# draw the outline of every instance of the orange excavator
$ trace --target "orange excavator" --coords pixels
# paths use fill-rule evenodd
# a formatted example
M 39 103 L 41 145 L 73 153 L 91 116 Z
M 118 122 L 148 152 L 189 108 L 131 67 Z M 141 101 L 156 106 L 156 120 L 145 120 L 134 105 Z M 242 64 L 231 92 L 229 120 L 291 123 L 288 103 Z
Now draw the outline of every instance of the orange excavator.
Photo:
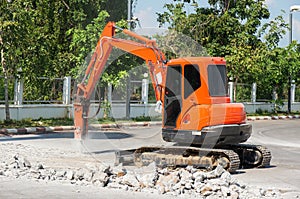
M 104 70 L 105 66 L 113 47 L 117 48 L 141 58 L 145 61 L 148 67 L 157 102 L 156 109 L 162 113 L 162 138 L 167 142 L 176 142 L 175 146 L 167 147 L 161 146 L 155 147 L 149 146 L 123 151 L 116 151 L 117 163 L 127 163 L 132 162 L 137 165 L 146 165 L 153 161 L 162 166 L 179 166 L 192 165 L 198 167 L 212 168 L 220 164 L 233 173 L 241 167 L 264 167 L 270 165 L 271 153 L 266 147 L 258 145 L 240 144 L 247 141 L 252 132 L 252 126 L 246 122 L 246 115 L 243 103 L 231 103 L 227 93 L 227 85 L 226 62 L 222 57 L 189 57 L 167 60 L 164 54 L 157 46 L 155 41 L 142 36 L 128 30 L 117 27 L 114 22 L 108 22 L 101 35 L 82 81 L 78 85 L 77 91 L 74 102 L 75 139 L 85 139 L 88 133 L 88 118 L 91 96 L 100 77 Z M 122 39 L 115 37 L 116 28 L 135 40 Z

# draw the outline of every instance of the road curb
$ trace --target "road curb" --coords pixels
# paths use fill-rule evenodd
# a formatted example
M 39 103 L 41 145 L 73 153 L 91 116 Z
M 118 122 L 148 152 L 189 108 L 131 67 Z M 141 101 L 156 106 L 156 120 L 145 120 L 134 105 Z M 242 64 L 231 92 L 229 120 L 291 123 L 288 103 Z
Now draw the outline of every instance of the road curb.
M 20 134 L 37 133 L 53 132 L 56 131 L 73 130 L 75 129 L 74 126 L 58 126 L 54 127 L 28 127 L 24 128 L 6 129 L 0 129 L 0 133 L 5 134 Z
M 31 127 L 21 128 L 5 129 L 7 128 L 0 129 L 0 134 L 21 134 L 40 133 L 53 132 L 58 131 L 75 130 L 75 127 L 73 126 L 57 126 L 53 127 Z M 101 129 L 118 128 L 139 127 L 154 126 L 160 126 L 161 124 L 161 122 L 135 122 L 133 123 L 124 123 L 116 124 L 118 123 L 108 124 L 98 124 L 93 127 L 96 127 Z
M 75 130 L 75 126 L 57 126 L 53 127 L 29 127 L 25 128 L 5 129 L 6 128 L 0 129 L 0 134 L 21 134 L 40 133 L 53 132 L 58 131 Z M 116 124 L 118 123 L 108 124 L 97 124 L 96 127 L 99 128 L 105 129 L 112 128 L 118 128 L 139 127 L 156 126 L 160 126 L 161 122 L 157 121 L 155 122 L 138 122 L 124 123 Z M 247 117 L 247 121 L 268 120 L 281 120 L 296 119 L 300 119 L 300 115 L 289 115 L 287 116 L 251 116 Z
M 296 119 L 300 119 L 300 115 L 288 115 L 286 116 L 251 116 L 247 117 L 247 121 L 265 120 L 281 120 Z

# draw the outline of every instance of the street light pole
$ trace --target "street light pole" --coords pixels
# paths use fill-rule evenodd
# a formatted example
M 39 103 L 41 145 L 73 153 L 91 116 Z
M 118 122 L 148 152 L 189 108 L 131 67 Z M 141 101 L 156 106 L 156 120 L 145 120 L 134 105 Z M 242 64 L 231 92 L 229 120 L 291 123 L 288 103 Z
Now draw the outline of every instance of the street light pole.
M 128 4 L 127 7 L 128 11 L 127 15 L 128 29 L 131 30 L 131 26 L 132 12 L 132 0 L 128 0 Z
M 300 5 L 294 5 L 290 7 L 289 18 L 289 25 L 290 29 L 289 36 L 289 44 L 293 43 L 292 42 L 292 35 L 293 37 L 292 30 L 292 15 L 294 11 L 300 11 Z M 291 96 L 291 90 L 292 78 L 292 74 L 289 70 L 288 85 L 288 113 L 291 113 L 291 106 L 292 102 L 290 101 L 292 101 Z
M 290 115 L 291 111 L 291 73 L 289 70 L 288 85 L 288 112 Z M 289 18 L 289 25 L 290 29 L 289 36 L 289 44 L 293 43 L 292 42 L 292 12 L 290 9 Z
M 128 77 L 127 76 L 126 87 L 126 100 L 125 104 L 126 114 L 126 119 L 130 119 L 130 102 L 131 92 L 130 85 L 131 87 L 130 82 L 130 73 Z M 128 0 L 128 7 L 127 5 L 128 13 L 127 19 L 128 23 L 128 29 L 131 30 L 131 26 L 132 10 L 132 0 Z

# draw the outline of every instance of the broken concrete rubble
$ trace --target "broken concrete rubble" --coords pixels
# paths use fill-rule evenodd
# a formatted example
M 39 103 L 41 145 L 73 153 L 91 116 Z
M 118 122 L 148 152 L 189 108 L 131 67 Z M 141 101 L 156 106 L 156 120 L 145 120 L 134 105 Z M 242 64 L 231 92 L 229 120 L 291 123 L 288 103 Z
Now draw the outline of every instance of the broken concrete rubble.
M 213 171 L 205 171 L 191 167 L 179 168 L 174 169 L 168 168 L 157 168 L 154 162 L 145 167 L 138 168 L 134 167 L 125 167 L 121 164 L 117 166 L 112 166 L 99 162 L 92 163 L 83 168 L 74 166 L 73 168 L 55 167 L 51 167 L 39 161 L 35 161 L 24 155 L 7 153 L 2 158 L 0 164 L 0 176 L 4 176 L 18 178 L 23 178 L 46 181 L 60 181 L 65 183 L 76 184 L 82 186 L 90 185 L 109 188 L 120 189 L 130 191 L 152 193 L 169 194 L 173 196 L 184 195 L 194 196 L 198 198 L 269 198 L 280 197 L 280 193 L 276 191 L 250 187 L 238 183 L 230 173 L 224 170 L 222 166 L 217 166 Z

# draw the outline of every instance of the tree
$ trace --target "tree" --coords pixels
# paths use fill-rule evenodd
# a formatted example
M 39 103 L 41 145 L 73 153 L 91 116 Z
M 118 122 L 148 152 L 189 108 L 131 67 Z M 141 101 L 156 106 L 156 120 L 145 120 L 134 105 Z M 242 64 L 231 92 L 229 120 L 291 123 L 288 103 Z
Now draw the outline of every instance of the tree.
M 5 62 L 4 53 L 3 43 L 1 34 L 3 33 L 1 32 L 0 31 L 0 36 L 1 56 L 1 63 L 2 69 L 4 76 L 4 85 L 5 107 L 5 117 L 8 122 L 10 119 L 9 103 L 8 88 L 8 74 L 7 70 L 8 70 Z
M 274 94 L 273 98 L 277 99 L 280 101 L 287 97 L 288 85 L 289 80 L 287 79 L 291 76 L 294 76 L 299 70 L 299 53 L 295 42 L 284 48 L 278 46 L 279 42 L 286 33 L 288 29 L 288 24 L 286 24 L 282 16 L 279 16 L 269 22 L 264 24 L 259 32 L 259 36 L 261 36 L 264 40 L 265 47 L 260 56 L 259 65 L 263 70 L 258 79 L 258 83 L 260 81 L 261 89 L 265 90 L 263 97 L 266 99 Z
M 52 79 L 62 77 L 69 75 L 76 74 L 79 67 L 79 58 L 81 58 L 81 46 L 74 46 L 72 43 L 74 30 L 84 30 L 93 23 L 97 23 L 99 27 L 103 25 L 108 18 L 107 11 L 104 17 L 104 9 L 109 7 L 118 12 L 114 12 L 112 17 L 115 19 L 127 18 L 127 14 L 122 9 L 127 6 L 127 2 L 120 0 L 117 1 L 99 0 L 64 0 L 60 1 L 44 0 L 26 0 L 22 1 L 18 0 L 6 1 L 2 0 L 0 6 L 0 29 L 3 42 L 1 49 L 4 53 L 5 62 L 8 70 L 7 72 L 8 76 L 14 76 L 19 68 L 23 69 L 23 74 L 30 74 L 23 76 L 26 86 L 24 89 L 24 97 L 28 100 L 44 100 L 50 98 L 53 94 L 48 82 L 39 80 L 39 77 L 48 77 Z M 89 53 L 95 44 L 90 42 L 98 38 L 101 31 L 99 28 L 96 34 L 85 37 L 85 41 L 77 44 L 85 46 L 89 45 Z
M 30 12 L 26 10 L 28 6 L 27 2 L 19 2 L 13 3 L 10 1 L 3 1 L 0 7 L 0 14 L 1 12 L 0 21 L 0 38 L 1 58 L 1 62 L 2 70 L 4 75 L 5 105 L 6 120 L 9 121 L 10 119 L 9 104 L 8 80 L 9 76 L 14 74 L 18 67 L 22 67 L 26 60 L 26 42 L 25 42 L 28 37 L 27 32 L 27 28 L 30 16 Z M 18 57 L 24 57 L 25 59 L 21 59 Z
M 259 41 L 255 35 L 258 29 L 261 24 L 260 21 L 269 17 L 269 10 L 263 5 L 264 0 L 236 1 L 232 0 L 228 1 L 209 1 L 211 7 L 207 8 L 199 7 L 200 3 L 195 3 L 198 1 L 193 1 L 194 13 L 188 14 L 184 11 L 185 3 L 181 0 L 174 0 L 175 4 L 166 4 L 167 11 L 163 13 L 158 13 L 158 20 L 161 25 L 168 23 L 170 28 L 189 36 L 203 46 L 207 48 L 211 56 L 224 56 L 228 55 L 226 48 L 231 45 L 231 41 L 238 35 L 243 34 L 248 37 L 244 42 L 251 46 L 255 47 L 258 41 Z

